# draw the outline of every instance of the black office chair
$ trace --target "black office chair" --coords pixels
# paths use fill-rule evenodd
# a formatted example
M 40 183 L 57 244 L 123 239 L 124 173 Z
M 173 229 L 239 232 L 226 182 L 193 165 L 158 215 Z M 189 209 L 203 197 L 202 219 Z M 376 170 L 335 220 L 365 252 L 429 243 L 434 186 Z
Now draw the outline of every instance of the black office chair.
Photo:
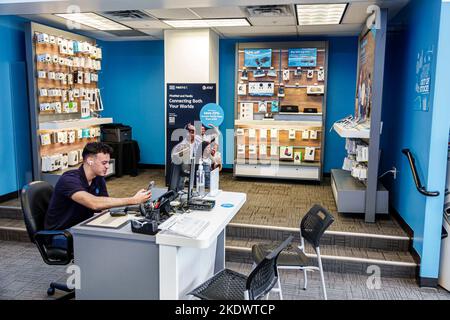
M 201 299 L 208 300 L 256 300 L 268 295 L 278 280 L 277 261 L 279 254 L 292 242 L 293 236 L 289 236 L 285 241 L 263 258 L 253 270 L 248 277 L 242 274 L 229 269 L 225 269 L 219 272 L 192 291 L 187 295 L 193 295 Z
M 327 296 L 320 250 L 320 240 L 325 231 L 334 221 L 334 217 L 324 208 L 316 203 L 306 214 L 301 221 L 300 226 L 300 236 L 301 242 L 299 246 L 294 248 L 295 252 L 285 253 L 281 254 L 278 260 L 278 269 L 296 269 L 303 270 L 304 276 L 304 291 L 307 287 L 307 270 L 318 270 L 320 274 L 324 299 L 327 300 Z M 270 251 L 270 246 L 258 244 L 252 247 L 252 253 L 254 261 L 256 264 L 263 260 L 266 253 Z M 318 267 L 311 265 L 308 257 L 305 252 L 305 245 L 304 240 L 311 244 L 316 253 L 318 262 Z M 279 283 L 280 296 L 282 299 L 282 293 L 280 284 Z
M 45 217 L 53 191 L 53 187 L 49 183 L 42 181 L 36 181 L 28 184 L 23 187 L 20 197 L 26 228 L 31 241 L 36 244 L 43 259 L 48 265 L 66 265 L 72 262 L 73 258 L 73 239 L 71 234 L 66 230 L 44 230 L 44 225 Z M 52 282 L 47 292 L 48 295 L 53 295 L 56 289 L 64 291 L 69 293 L 59 299 L 70 299 L 75 297 L 75 291 L 69 288 L 64 284 Z M 54 236 L 63 236 L 67 244 L 66 247 L 57 247 L 52 244 Z

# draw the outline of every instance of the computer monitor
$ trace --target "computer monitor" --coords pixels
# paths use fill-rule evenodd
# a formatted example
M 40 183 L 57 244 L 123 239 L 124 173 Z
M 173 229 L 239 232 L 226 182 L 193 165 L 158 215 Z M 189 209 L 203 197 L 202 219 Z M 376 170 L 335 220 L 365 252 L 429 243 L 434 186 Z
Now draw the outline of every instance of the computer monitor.
M 187 193 L 189 201 L 192 197 L 192 194 L 195 182 L 195 175 L 196 169 L 195 158 L 192 158 L 189 168 L 189 172 L 184 172 L 182 164 L 173 164 L 172 166 L 170 179 L 169 190 L 173 190 L 177 193 L 184 190 L 184 185 L 185 177 L 188 176 L 189 183 L 188 186 L 188 191 Z
M 171 175 L 170 179 L 169 190 L 173 190 L 177 193 L 185 188 L 184 187 L 184 177 L 181 164 L 172 164 Z

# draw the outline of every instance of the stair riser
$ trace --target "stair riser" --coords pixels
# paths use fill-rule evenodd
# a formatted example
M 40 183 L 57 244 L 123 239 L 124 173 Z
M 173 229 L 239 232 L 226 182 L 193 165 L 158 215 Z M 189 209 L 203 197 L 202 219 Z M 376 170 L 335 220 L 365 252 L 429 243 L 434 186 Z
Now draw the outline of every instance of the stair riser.
M 322 237 L 321 244 L 330 245 L 338 245 L 348 247 L 375 249 L 390 251 L 405 252 L 409 250 L 410 240 L 396 239 L 387 239 L 371 237 L 360 237 L 352 235 L 336 234 L 329 234 L 325 233 Z M 227 237 L 233 237 L 251 239 L 262 239 L 278 241 L 282 241 L 291 235 L 294 235 L 294 242 L 299 242 L 299 232 L 294 232 L 282 230 L 254 228 L 250 227 L 241 227 L 232 225 L 227 227 L 226 232 Z
M 346 261 L 327 259 L 322 259 L 324 271 L 338 273 L 349 273 L 370 276 L 372 273 L 367 272 L 369 266 L 376 265 L 380 268 L 380 277 L 399 278 L 416 278 L 416 267 L 412 266 L 398 266 L 378 264 L 373 264 L 364 262 Z M 252 264 L 253 262 L 252 257 L 250 252 L 239 251 L 227 248 L 226 251 L 226 262 L 232 262 Z M 317 258 L 311 258 L 311 263 L 317 267 Z
M 0 208 L 0 219 L 3 218 L 12 219 L 23 220 L 23 216 L 22 212 L 20 208 Z
M 0 240 L 10 241 L 29 242 L 30 242 L 29 236 L 28 235 L 26 231 L 14 230 L 8 230 L 0 229 Z

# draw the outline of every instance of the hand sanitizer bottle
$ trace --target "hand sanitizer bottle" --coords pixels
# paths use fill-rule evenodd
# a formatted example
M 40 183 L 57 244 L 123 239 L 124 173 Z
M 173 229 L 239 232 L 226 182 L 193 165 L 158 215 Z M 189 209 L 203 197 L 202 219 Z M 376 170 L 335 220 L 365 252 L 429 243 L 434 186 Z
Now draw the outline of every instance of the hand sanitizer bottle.
M 198 171 L 197 169 L 196 185 L 197 183 L 197 190 L 196 190 L 199 196 L 202 197 L 205 195 L 205 173 L 203 170 L 202 159 L 200 159 Z

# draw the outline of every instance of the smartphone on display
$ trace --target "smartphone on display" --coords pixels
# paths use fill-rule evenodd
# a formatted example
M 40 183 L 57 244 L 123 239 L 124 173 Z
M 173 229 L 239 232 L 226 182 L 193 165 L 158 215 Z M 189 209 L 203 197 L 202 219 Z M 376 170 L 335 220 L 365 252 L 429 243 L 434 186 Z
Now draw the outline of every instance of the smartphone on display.
M 151 181 L 148 186 L 147 190 L 149 191 L 153 188 L 154 184 L 154 181 Z

